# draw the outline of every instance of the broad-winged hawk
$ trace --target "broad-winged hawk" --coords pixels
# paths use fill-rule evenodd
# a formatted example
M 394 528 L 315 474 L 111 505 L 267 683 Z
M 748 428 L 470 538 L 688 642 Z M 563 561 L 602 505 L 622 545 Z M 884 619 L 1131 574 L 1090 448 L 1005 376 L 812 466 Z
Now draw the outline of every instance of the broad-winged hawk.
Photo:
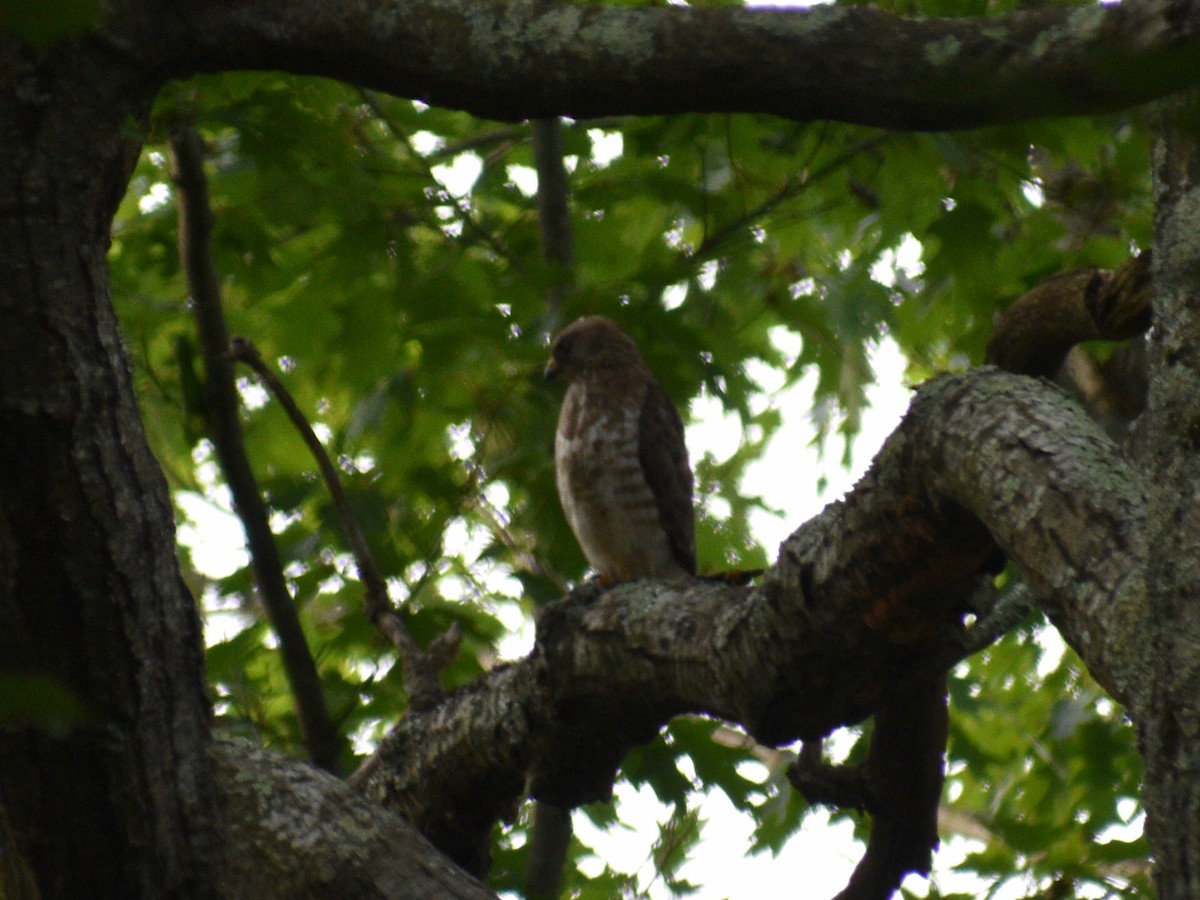
M 590 315 L 574 322 L 556 335 L 545 377 L 568 383 L 557 428 L 555 454 L 557 488 L 566 517 L 588 561 L 602 579 L 615 582 L 647 577 L 671 578 L 696 573 L 693 498 L 693 476 L 687 458 L 682 421 L 670 398 L 651 372 L 634 341 L 611 319 Z

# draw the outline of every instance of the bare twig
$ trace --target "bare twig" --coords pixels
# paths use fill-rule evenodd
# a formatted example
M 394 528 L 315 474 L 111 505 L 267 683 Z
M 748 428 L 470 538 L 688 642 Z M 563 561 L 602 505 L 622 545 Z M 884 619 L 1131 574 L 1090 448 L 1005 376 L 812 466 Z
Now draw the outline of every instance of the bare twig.
M 457 652 L 461 637 L 457 622 L 436 638 L 427 649 L 422 649 L 408 630 L 403 612 L 395 607 L 388 596 L 386 584 L 375 562 L 366 539 L 353 515 L 333 463 L 289 391 L 265 362 L 251 341 L 237 336 L 231 343 L 229 355 L 251 367 L 280 404 L 314 457 L 331 498 L 343 532 L 354 556 L 359 577 L 364 587 L 364 608 L 368 617 L 396 648 L 400 655 L 411 707 L 418 710 L 427 710 L 436 705 L 443 695 L 440 680 L 441 672 Z
M 219 279 L 211 254 L 212 217 L 203 165 L 204 150 L 200 135 L 188 124 L 179 128 L 171 138 L 172 176 L 177 191 L 180 253 L 192 298 L 206 375 L 203 400 L 207 427 L 247 539 L 259 592 L 279 644 L 285 672 L 293 695 L 305 745 L 314 764 L 335 772 L 346 743 L 329 714 L 316 668 L 288 588 L 266 508 L 246 454 L 239 416 L 239 401 L 232 364 L 227 352 L 228 338 L 221 303 Z
M 487 248 L 498 257 L 507 261 L 519 270 L 521 261 L 512 254 L 499 237 L 481 225 L 474 214 L 470 203 L 466 199 L 449 198 L 444 201 L 439 199 L 436 205 L 447 203 L 453 204 L 462 216 L 463 236 L 473 238 L 479 245 Z M 391 136 L 406 147 L 412 160 L 421 167 L 423 173 L 430 181 L 437 182 L 429 158 L 417 152 L 409 136 L 388 114 L 373 92 L 359 88 L 359 96 Z M 440 156 L 436 151 L 433 156 Z
M 801 194 L 804 190 L 838 171 L 857 155 L 875 148 L 893 139 L 891 135 L 881 134 L 859 141 L 827 163 L 812 171 L 807 171 L 807 165 L 802 166 L 799 173 L 789 178 L 772 194 L 737 218 L 725 223 L 704 238 L 700 245 L 689 257 L 694 260 L 705 260 L 717 252 L 725 242 L 735 237 L 748 234 L 752 225 L 775 210 L 779 205 Z

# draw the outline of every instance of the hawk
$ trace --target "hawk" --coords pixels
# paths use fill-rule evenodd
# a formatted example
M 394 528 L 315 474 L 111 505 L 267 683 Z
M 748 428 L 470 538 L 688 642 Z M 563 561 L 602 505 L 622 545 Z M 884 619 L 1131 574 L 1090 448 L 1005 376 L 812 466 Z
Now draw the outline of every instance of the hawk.
M 564 513 L 589 563 L 604 581 L 623 581 L 646 577 L 671 578 L 696 574 L 692 471 L 687 458 L 682 421 L 675 406 L 651 372 L 634 341 L 614 321 L 597 315 L 577 320 L 555 336 L 545 378 L 568 383 L 558 423 L 555 448 L 556 482 Z

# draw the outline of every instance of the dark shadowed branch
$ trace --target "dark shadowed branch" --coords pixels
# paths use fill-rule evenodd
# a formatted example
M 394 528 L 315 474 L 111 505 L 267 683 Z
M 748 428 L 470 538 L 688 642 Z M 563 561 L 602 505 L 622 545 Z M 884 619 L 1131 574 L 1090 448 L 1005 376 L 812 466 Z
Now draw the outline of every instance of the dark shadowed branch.
M 306 749 L 316 765 L 336 772 L 346 742 L 329 714 L 318 674 L 286 582 L 267 511 L 245 449 L 240 418 L 240 406 L 221 301 L 219 280 L 211 254 L 212 217 L 203 167 L 203 142 L 194 127 L 182 126 L 171 136 L 172 174 L 178 196 L 180 252 L 194 308 L 205 371 L 204 414 L 209 433 L 247 539 L 259 593 L 279 643 L 286 675 L 293 695 Z
M 434 850 L 411 824 L 371 803 L 341 781 L 300 762 L 254 746 L 244 741 L 218 740 L 212 754 L 225 805 L 224 825 L 232 837 L 228 872 L 229 896 L 248 898 L 336 898 L 340 900 L 495 900 L 494 894 Z
M 938 842 L 937 816 L 944 778 L 944 757 L 948 732 L 948 715 L 945 672 L 934 671 L 907 685 L 901 693 L 883 702 L 875 712 L 869 752 L 863 767 L 854 769 L 863 779 L 866 809 L 871 813 L 871 828 L 866 850 L 845 888 L 836 900 L 888 900 L 909 872 L 928 874 Z
M 261 68 L 322 75 L 498 120 L 694 112 L 764 112 L 799 120 L 827 119 L 899 129 L 956 129 L 1056 115 L 1107 112 L 1156 99 L 1200 79 L 1200 7 L 1164 0 L 1082 6 L 1054 6 L 977 18 L 908 18 L 865 7 L 827 6 L 799 9 L 584 6 L 512 0 L 362 0 L 333 4 L 318 0 L 243 0 L 178 6 L 153 36 L 121 32 L 126 21 L 115 15 L 106 39 L 162 77 L 180 77 L 221 68 Z
M 1151 252 L 1145 251 L 1112 270 L 1088 267 L 1063 272 L 1025 293 L 997 316 L 985 361 L 1009 371 L 1036 376 L 1051 377 L 1059 369 L 1072 347 L 1081 342 L 1091 340 L 1124 340 L 1144 332 L 1150 323 L 1152 293 L 1151 278 Z
M 532 123 L 534 157 L 537 176 L 537 205 L 542 258 L 551 272 L 551 280 L 545 294 L 545 319 L 552 333 L 562 326 L 562 306 L 572 291 L 575 277 L 574 233 L 570 216 L 569 181 L 563 158 L 563 125 L 558 118 L 538 119 Z M 531 831 L 527 856 L 526 896 L 532 900 L 559 897 L 572 830 L 570 811 L 539 800 L 534 803 Z
M 552 271 L 551 285 L 546 293 L 546 310 L 551 332 L 562 326 L 561 307 L 564 300 L 571 292 L 574 281 L 574 237 L 569 208 L 569 182 L 563 159 L 563 125 L 557 118 L 539 119 L 532 123 L 534 156 L 537 175 L 537 204 L 542 256 L 543 260 Z

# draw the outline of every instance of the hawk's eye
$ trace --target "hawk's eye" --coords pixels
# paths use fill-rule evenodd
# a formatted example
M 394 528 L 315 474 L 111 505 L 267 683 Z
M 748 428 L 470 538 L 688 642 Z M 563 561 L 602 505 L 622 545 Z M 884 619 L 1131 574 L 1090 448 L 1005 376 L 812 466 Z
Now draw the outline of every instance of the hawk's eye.
M 572 346 L 574 342 L 574 334 L 569 334 L 561 337 L 555 346 L 552 354 L 555 359 L 560 360 L 567 358 L 570 354 Z

